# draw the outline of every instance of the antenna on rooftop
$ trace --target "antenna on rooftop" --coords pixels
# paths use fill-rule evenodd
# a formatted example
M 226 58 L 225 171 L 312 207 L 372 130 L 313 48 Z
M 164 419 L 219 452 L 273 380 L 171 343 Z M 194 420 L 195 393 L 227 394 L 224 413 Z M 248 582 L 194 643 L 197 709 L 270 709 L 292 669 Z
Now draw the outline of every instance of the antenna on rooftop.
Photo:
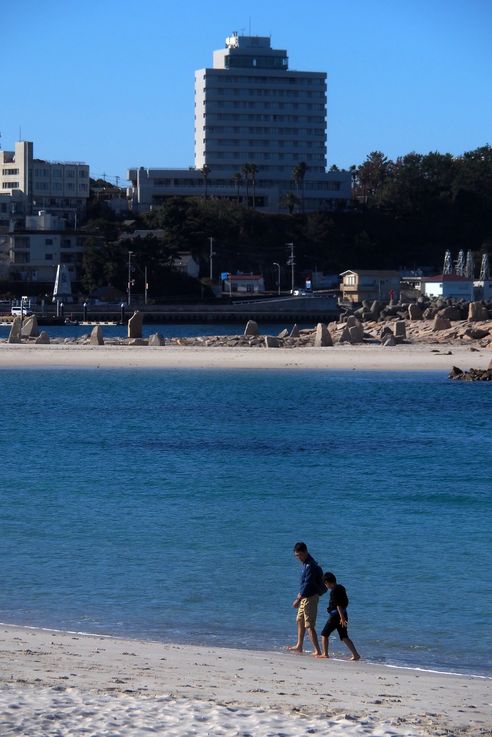
M 446 250 L 444 259 L 443 274 L 452 274 L 453 269 L 452 264 L 452 259 L 451 252 L 450 250 Z
M 467 252 L 464 274 L 467 278 L 472 279 L 474 278 L 474 262 L 472 252 L 470 249 Z
M 488 253 L 484 253 L 482 256 L 480 275 L 480 281 L 484 282 L 489 280 L 490 276 L 489 261 L 489 257 Z
M 464 276 L 465 268 L 465 257 L 464 250 L 460 249 L 457 260 L 456 265 L 455 273 L 460 276 Z

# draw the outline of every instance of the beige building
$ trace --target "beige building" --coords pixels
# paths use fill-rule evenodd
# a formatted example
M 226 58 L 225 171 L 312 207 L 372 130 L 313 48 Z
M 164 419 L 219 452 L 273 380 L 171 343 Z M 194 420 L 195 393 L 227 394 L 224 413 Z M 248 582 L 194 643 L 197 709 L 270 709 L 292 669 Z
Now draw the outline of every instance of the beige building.
M 29 141 L 20 141 L 15 144 L 15 151 L 0 151 L 0 195 L 11 195 L 13 203 L 22 202 L 24 214 L 30 215 L 41 209 L 60 215 L 73 222 L 77 220 L 77 214 L 84 214 L 89 194 L 89 165 L 79 162 L 66 162 L 48 161 L 34 158 L 33 143 Z
M 388 270 L 384 271 L 372 270 L 348 270 L 339 275 L 342 277 L 340 288 L 342 293 L 342 301 L 359 303 L 365 300 L 378 300 L 389 301 L 390 299 L 397 300 L 399 296 L 400 286 L 400 272 Z

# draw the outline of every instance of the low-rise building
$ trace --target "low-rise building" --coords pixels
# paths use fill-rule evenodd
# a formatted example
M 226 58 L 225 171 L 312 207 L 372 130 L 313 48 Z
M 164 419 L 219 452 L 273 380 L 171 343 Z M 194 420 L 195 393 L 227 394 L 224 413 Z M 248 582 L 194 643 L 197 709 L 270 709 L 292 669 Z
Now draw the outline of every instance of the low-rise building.
M 231 294 L 241 293 L 242 294 L 257 294 L 265 291 L 264 279 L 261 274 L 228 274 L 227 278 L 223 280 L 223 292 Z
M 22 227 L 17 224 L 2 236 L 1 251 L 3 270 L 3 276 L 15 281 L 30 282 L 54 282 L 58 265 L 65 264 L 72 282 L 80 279 L 80 269 L 86 236 L 66 227 L 64 219 L 41 211 L 38 216 L 27 216 Z
M 356 303 L 366 300 L 379 300 L 386 301 L 398 299 L 400 286 L 400 272 L 391 270 L 347 270 L 340 274 L 342 278 L 340 287 L 342 294 L 342 301 Z
M 430 277 L 422 277 L 421 282 L 421 293 L 426 296 L 431 297 L 439 297 L 457 299 L 474 300 L 474 282 L 473 278 L 468 277 L 455 274 L 440 274 Z

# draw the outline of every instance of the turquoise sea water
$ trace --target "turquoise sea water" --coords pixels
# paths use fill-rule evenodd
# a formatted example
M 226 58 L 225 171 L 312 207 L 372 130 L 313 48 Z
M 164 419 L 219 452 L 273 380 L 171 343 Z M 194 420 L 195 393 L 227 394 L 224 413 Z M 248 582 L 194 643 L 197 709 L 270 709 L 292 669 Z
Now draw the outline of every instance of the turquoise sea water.
M 362 655 L 373 661 L 491 675 L 491 451 L 490 439 L 492 396 L 489 385 L 451 383 L 441 374 L 336 373 L 319 371 L 67 370 L 1 370 L 0 621 L 163 640 L 278 649 L 293 641 L 296 623 L 291 603 L 298 590 L 299 566 L 291 553 L 294 542 L 303 538 L 323 567 L 334 571 L 350 593 L 350 633 Z M 342 645 L 333 639 L 335 653 L 346 653 Z M 327 600 L 321 599 L 321 620 Z

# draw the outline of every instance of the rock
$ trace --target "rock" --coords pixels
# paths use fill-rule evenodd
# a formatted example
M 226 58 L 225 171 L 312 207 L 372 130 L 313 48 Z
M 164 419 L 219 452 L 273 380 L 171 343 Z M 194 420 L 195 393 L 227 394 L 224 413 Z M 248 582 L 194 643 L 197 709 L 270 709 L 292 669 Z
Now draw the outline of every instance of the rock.
M 339 342 L 351 342 L 350 329 L 346 327 L 345 326 L 341 332 L 339 339 Z
M 327 327 L 324 323 L 318 323 L 316 329 L 314 337 L 314 347 L 324 347 L 333 346 L 333 341 L 330 333 Z
M 277 337 L 281 339 L 283 339 L 289 337 L 289 332 L 286 328 L 279 333 Z
M 21 343 L 22 319 L 18 316 L 14 317 L 7 342 L 12 344 L 13 343 Z
M 438 313 L 439 312 L 437 308 L 438 307 L 429 307 L 424 310 L 423 314 L 423 318 L 426 320 L 434 319 L 434 318 Z
M 268 335 L 266 335 L 265 337 L 264 335 L 265 348 L 279 348 L 281 345 L 281 341 L 276 337 Z
M 472 368 L 468 371 L 463 371 L 457 367 L 453 366 L 449 374 L 449 378 L 454 380 L 475 381 L 492 381 L 492 370 L 490 367 L 487 369 L 476 369 Z
M 296 338 L 300 336 L 299 328 L 298 327 L 295 323 L 290 333 L 290 337 L 292 338 Z
M 348 328 L 350 336 L 350 343 L 354 344 L 363 342 L 364 338 L 364 332 L 362 327 L 360 323 L 356 324 L 358 325 L 353 325 Z
M 451 327 L 451 323 L 449 319 L 441 317 L 438 315 L 436 315 L 433 324 L 432 329 L 434 332 L 448 329 Z
M 406 332 L 406 324 L 404 320 L 399 320 L 394 323 L 394 335 L 397 340 L 406 340 L 407 337 Z
M 131 318 L 129 318 L 128 323 L 128 338 L 135 339 L 142 338 L 143 315 L 140 311 L 135 311 Z
M 139 338 L 128 339 L 128 345 L 133 346 L 144 346 L 148 345 L 148 341 L 147 339 Z
M 379 315 L 382 309 L 383 305 L 379 301 L 375 300 L 376 301 L 373 301 L 371 306 L 370 308 L 370 312 L 377 318 Z
M 103 337 L 102 328 L 99 324 L 93 327 L 90 336 L 89 343 L 92 345 L 104 345 L 104 341 Z
M 468 313 L 468 321 L 477 321 L 488 320 L 488 311 L 486 307 L 480 301 L 476 301 L 469 304 Z
M 421 320 L 423 315 L 421 307 L 418 304 L 412 303 L 408 305 L 408 309 L 409 319 L 412 320 Z
M 41 331 L 39 335 L 35 340 L 35 344 L 50 344 L 50 338 L 47 332 L 45 331 Z
M 389 335 L 388 335 L 383 339 L 382 344 L 383 346 L 388 347 L 396 346 L 397 342 L 393 334 Z
M 151 346 L 164 346 L 165 344 L 165 340 L 163 336 L 159 333 L 157 331 L 157 333 L 150 335 L 148 341 L 148 345 Z
M 489 330 L 482 328 L 467 328 L 463 334 L 475 340 L 479 340 L 489 336 Z
M 351 327 L 357 325 L 359 321 L 357 319 L 355 316 L 356 315 L 351 315 L 347 318 L 346 322 L 346 326 L 350 328 Z
M 458 321 L 462 319 L 461 311 L 459 307 L 453 306 L 448 306 L 438 311 L 440 317 L 446 318 L 452 321 Z
M 255 336 L 259 335 L 259 332 L 258 325 L 255 321 L 251 320 L 248 320 L 243 335 L 246 336 Z
M 21 332 L 21 336 L 27 338 L 32 337 L 34 338 L 39 336 L 39 331 L 37 319 L 36 315 L 32 315 L 24 319 L 22 326 Z

